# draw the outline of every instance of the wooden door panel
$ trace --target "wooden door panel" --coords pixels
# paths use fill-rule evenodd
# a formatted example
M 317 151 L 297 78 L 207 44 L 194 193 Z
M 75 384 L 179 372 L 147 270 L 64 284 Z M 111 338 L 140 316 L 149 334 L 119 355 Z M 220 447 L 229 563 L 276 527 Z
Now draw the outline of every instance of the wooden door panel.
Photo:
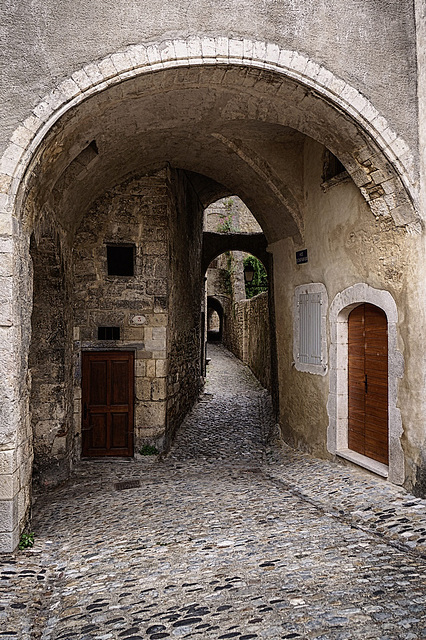
M 388 360 L 387 319 L 383 311 L 369 304 L 362 304 L 355 308 L 349 316 L 348 323 L 348 445 L 350 449 L 388 465 Z
M 134 392 L 134 354 L 130 352 L 83 352 L 82 380 L 83 395 L 82 456 L 133 456 L 133 414 Z
M 388 456 L 387 452 L 383 448 L 383 443 L 382 439 L 378 440 L 367 438 L 365 440 L 365 453 L 364 455 L 384 464 L 388 464 Z
M 128 403 L 129 391 L 128 363 L 124 361 L 111 361 L 111 405 L 123 405 Z
M 370 421 L 373 422 L 378 422 L 382 421 L 384 425 L 387 424 L 387 416 L 385 415 L 387 407 L 387 404 L 383 402 L 374 402 L 370 402 L 370 401 L 366 403 L 366 422 Z
M 90 362 L 89 367 L 90 367 L 89 372 L 91 383 L 89 389 L 89 405 L 107 405 L 107 387 L 104 383 L 107 375 L 107 361 L 103 361 L 98 361 Z
M 92 449 L 102 449 L 106 448 L 107 444 L 107 413 L 90 413 L 90 445 Z
M 364 382 L 364 316 L 357 307 L 351 314 L 351 321 L 348 327 L 348 376 L 349 386 L 348 409 L 348 445 L 350 449 L 357 451 L 364 451 L 364 423 L 365 405 Z
M 111 443 L 110 445 L 111 449 L 126 449 L 128 446 L 128 425 L 129 417 L 128 412 L 124 413 L 111 413 Z

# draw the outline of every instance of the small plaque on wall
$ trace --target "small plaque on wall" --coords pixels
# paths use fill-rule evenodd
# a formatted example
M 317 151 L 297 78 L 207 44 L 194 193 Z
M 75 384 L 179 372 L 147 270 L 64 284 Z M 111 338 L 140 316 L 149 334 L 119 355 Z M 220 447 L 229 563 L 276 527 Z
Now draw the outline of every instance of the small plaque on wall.
M 129 325 L 134 326 L 141 326 L 145 324 L 147 320 L 145 315 L 134 315 L 129 317 Z
M 306 263 L 308 262 L 308 258 L 307 249 L 302 249 L 304 250 L 297 251 L 296 254 L 296 264 L 301 264 Z

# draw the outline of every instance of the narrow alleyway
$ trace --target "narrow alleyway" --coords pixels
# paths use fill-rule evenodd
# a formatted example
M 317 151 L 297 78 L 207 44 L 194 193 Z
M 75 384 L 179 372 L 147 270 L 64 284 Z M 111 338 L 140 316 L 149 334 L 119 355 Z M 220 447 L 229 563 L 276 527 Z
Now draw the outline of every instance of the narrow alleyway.
M 271 414 L 268 396 L 246 368 L 220 345 L 211 345 L 209 375 L 204 394 L 183 425 L 170 454 L 162 462 L 149 457 L 134 461 L 81 462 L 69 486 L 39 496 L 35 504 L 33 526 L 37 540 L 33 550 L 4 558 L 1 565 L 0 638 L 49 640 L 199 638 L 346 640 L 426 639 L 426 502 L 361 471 L 341 465 L 317 460 L 283 446 L 264 444 L 271 431 Z

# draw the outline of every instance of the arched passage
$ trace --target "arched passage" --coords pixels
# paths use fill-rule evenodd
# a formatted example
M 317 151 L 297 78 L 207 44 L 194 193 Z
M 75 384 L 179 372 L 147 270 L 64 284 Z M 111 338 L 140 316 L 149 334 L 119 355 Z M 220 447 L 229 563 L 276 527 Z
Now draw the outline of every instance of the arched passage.
M 213 296 L 207 296 L 207 340 L 221 341 L 223 333 L 223 326 L 224 312 L 222 304 Z
M 313 141 L 328 148 L 340 159 L 377 218 L 392 219 L 396 225 L 417 229 L 415 177 L 410 166 L 409 150 L 357 91 L 300 55 L 265 43 L 255 43 L 246 51 L 242 41 L 195 39 L 187 42 L 175 41 L 159 48 L 154 45 L 134 47 L 79 71 L 49 94 L 15 134 L 1 162 L 2 181 L 8 194 L 1 201 L 14 240 L 5 260 L 14 255 L 13 287 L 1 310 L 7 321 L 3 335 L 10 346 L 6 358 L 18 380 L 27 380 L 28 343 L 22 337 L 28 334 L 32 292 L 28 246 L 30 233 L 44 227 L 53 229 L 69 267 L 87 264 L 92 273 L 81 272 L 75 296 L 77 317 L 82 308 L 86 320 L 71 319 L 66 333 L 74 335 L 75 371 L 79 372 L 81 350 L 96 348 L 100 328 L 121 325 L 136 351 L 153 355 L 146 358 L 137 393 L 151 428 L 148 438 L 171 431 L 196 394 L 180 385 L 182 380 L 195 380 L 200 349 L 200 328 L 193 311 L 199 302 L 201 264 L 200 211 L 216 197 L 234 192 L 241 196 L 257 218 L 270 245 L 288 239 L 301 243 L 305 235 L 305 207 L 304 190 L 306 147 Z M 119 307 L 98 309 L 82 303 L 89 275 L 97 284 L 91 288 L 91 301 L 104 300 L 106 288 L 119 299 L 122 291 L 104 270 L 108 259 L 102 249 L 116 243 L 133 246 L 138 277 L 150 279 L 149 314 L 137 298 L 133 314 L 127 298 L 124 317 Z M 5 390 L 4 417 L 10 427 L 6 443 L 14 446 L 16 433 L 26 433 L 26 456 L 19 487 L 29 489 L 31 446 L 27 428 L 29 388 L 23 384 Z M 134 200 L 152 216 L 168 216 L 167 233 L 147 239 L 140 229 L 128 233 L 136 209 L 126 208 Z M 165 275 L 166 249 L 174 249 L 173 276 Z M 28 506 L 28 490 L 13 529 L 15 538 Z M 169 276 L 177 279 L 189 263 L 185 284 L 168 289 Z M 172 367 L 166 340 L 166 326 L 174 328 Z M 106 225 L 97 227 L 97 212 L 102 204 Z M 174 404 L 167 396 L 166 388 L 174 389 Z M 190 326 L 185 325 L 188 309 L 193 320 Z M 155 189 L 157 210 L 150 209 Z M 166 305 L 173 309 L 173 319 L 166 314 Z M 74 424 L 81 425 L 77 409 Z M 193 354 L 183 363 L 182 354 Z M 122 216 L 114 221 L 112 211 Z M 20 488 L 11 498 L 16 501 Z

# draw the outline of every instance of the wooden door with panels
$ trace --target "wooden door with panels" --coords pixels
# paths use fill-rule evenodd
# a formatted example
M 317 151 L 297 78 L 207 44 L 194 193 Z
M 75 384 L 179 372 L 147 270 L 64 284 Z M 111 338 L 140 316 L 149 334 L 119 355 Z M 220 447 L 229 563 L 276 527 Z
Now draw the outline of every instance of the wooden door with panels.
M 386 314 L 376 306 L 366 303 L 358 306 L 350 314 L 348 320 L 348 445 L 349 449 L 387 465 L 389 460 L 388 447 L 388 338 Z
M 134 396 L 134 352 L 105 352 L 83 352 L 82 357 L 82 453 L 83 457 L 114 456 L 133 456 L 133 418 Z

